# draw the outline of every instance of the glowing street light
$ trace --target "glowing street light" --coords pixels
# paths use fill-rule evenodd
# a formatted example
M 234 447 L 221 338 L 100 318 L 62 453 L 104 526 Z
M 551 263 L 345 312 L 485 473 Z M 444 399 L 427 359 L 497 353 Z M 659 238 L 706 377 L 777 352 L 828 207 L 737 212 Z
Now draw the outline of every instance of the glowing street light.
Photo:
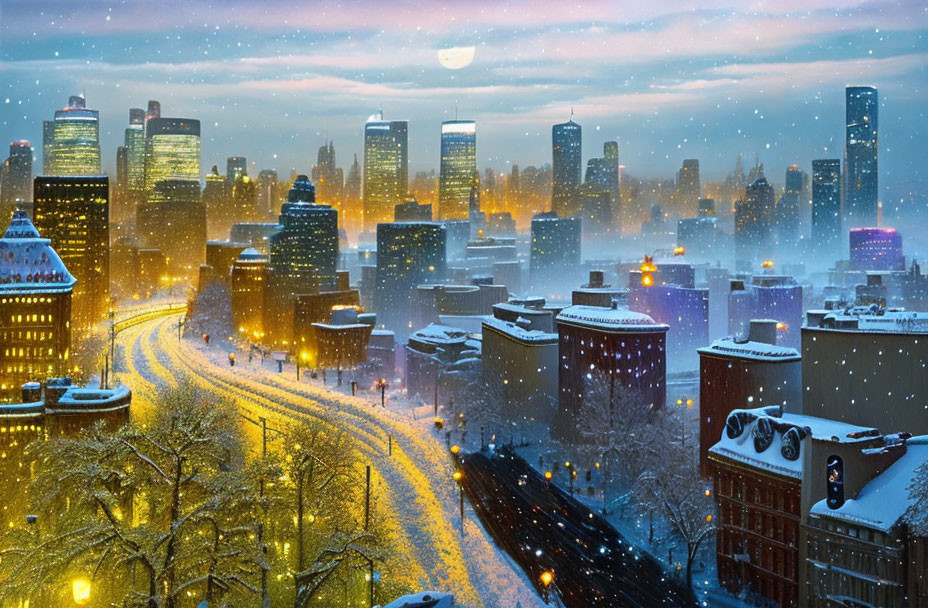
M 91 581 L 85 577 L 77 577 L 72 582 L 72 594 L 74 602 L 79 606 L 82 606 L 88 604 L 90 600 L 91 590 Z
M 539 578 L 543 586 L 544 596 L 544 600 L 546 604 L 549 602 L 549 587 L 554 579 L 554 575 L 553 571 L 546 570 L 541 573 Z
M 457 470 L 454 471 L 452 476 L 454 481 L 457 483 L 459 490 L 460 520 L 460 532 L 463 537 L 464 533 L 464 493 L 462 481 L 463 477 L 463 471 Z
M 376 382 L 376 387 L 380 389 L 381 393 L 381 397 L 382 407 L 385 407 L 385 391 L 388 386 L 388 384 L 385 378 L 381 378 Z

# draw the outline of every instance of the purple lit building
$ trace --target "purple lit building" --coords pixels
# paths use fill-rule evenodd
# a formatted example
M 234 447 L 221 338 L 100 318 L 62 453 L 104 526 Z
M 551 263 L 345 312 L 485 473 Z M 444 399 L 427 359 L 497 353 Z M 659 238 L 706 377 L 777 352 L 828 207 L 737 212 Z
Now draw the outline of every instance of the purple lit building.
M 872 270 L 905 271 L 905 261 L 902 250 L 902 237 L 894 228 L 856 228 L 849 231 L 851 269 L 867 271 Z
M 803 320 L 803 303 L 802 288 L 793 277 L 784 275 L 763 274 L 753 276 L 749 282 L 744 278 L 732 280 L 729 295 L 729 334 L 738 339 L 746 339 L 752 319 L 770 319 L 777 322 L 777 334 L 776 345 L 799 349 L 801 340 L 800 331 Z

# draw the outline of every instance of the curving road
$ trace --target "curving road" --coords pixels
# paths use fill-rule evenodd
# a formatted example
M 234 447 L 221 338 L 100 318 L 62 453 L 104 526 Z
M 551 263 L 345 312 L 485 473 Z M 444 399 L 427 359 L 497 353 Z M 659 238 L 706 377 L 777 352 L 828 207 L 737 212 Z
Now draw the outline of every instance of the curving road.
M 371 406 L 374 396 L 354 398 L 295 381 L 292 377 L 241 364 L 229 368 L 225 352 L 214 346 L 208 349 L 198 340 L 178 341 L 176 328 L 180 315 L 173 315 L 128 328 L 117 335 L 117 376 L 134 391 L 133 410 L 139 412 L 149 408 L 159 387 L 175 384 L 182 375 L 190 379 L 207 394 L 232 399 L 249 418 L 267 417 L 269 427 L 325 415 L 354 438 L 358 450 L 373 468 L 377 497 L 390 519 L 386 524 L 396 536 L 399 553 L 405 557 L 403 577 L 421 588 L 453 592 L 458 605 L 490 608 L 539 607 L 543 605 L 521 574 L 472 518 L 465 517 L 465 536 L 460 537 L 456 489 L 451 480 L 452 466 L 443 444 L 430 429 L 428 420 L 413 422 L 407 415 Z M 393 435 L 392 455 L 388 456 L 388 436 Z M 260 440 L 257 428 L 253 439 Z

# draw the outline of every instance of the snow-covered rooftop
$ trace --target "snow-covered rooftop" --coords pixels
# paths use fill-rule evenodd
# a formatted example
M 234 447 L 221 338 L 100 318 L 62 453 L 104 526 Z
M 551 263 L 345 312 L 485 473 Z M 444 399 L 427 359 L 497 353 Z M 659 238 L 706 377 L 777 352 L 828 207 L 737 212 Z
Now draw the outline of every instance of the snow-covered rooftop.
M 797 361 L 801 359 L 801 355 L 796 349 L 754 341 L 737 342 L 731 337 L 726 337 L 715 341 L 709 346 L 697 349 L 700 354 L 728 356 L 763 361 Z
M 829 517 L 868 527 L 886 532 L 892 528 L 913 502 L 909 497 L 908 488 L 912 481 L 917 468 L 928 461 L 928 436 L 921 436 L 908 439 L 906 443 L 906 452 L 885 471 L 865 485 L 856 498 L 847 500 L 838 510 L 829 508 L 825 499 L 814 504 L 809 512 L 816 515 Z
M 783 413 L 779 405 L 761 408 L 732 411 L 729 415 L 720 441 L 710 448 L 710 452 L 769 472 L 797 479 L 802 479 L 802 458 L 806 438 L 810 437 L 837 442 L 855 442 L 871 440 L 878 434 L 876 429 L 805 415 Z
M 36 291 L 69 290 L 75 285 L 76 279 L 70 274 L 59 256 L 51 246 L 49 239 L 42 238 L 24 211 L 18 210 L 13 213 L 9 227 L 0 242 L 0 292 L 29 292 Z
M 492 317 L 488 317 L 483 322 L 484 327 L 488 327 L 501 333 L 507 334 L 518 341 L 537 344 L 556 343 L 558 339 L 558 334 L 545 332 L 538 330 L 530 330 L 520 325 Z
M 575 305 L 563 309 L 556 318 L 557 322 L 580 325 L 606 331 L 639 332 L 665 332 L 670 328 L 666 325 L 657 323 L 648 315 L 626 309 L 610 308 L 582 305 Z

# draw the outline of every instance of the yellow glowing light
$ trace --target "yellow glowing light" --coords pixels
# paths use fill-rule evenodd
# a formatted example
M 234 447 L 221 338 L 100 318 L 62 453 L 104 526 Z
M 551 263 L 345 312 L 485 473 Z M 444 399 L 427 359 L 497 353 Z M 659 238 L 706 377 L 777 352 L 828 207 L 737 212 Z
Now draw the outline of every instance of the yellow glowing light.
M 643 274 L 641 280 L 642 285 L 646 287 L 649 287 L 653 285 L 653 279 L 651 275 L 647 274 Z
M 707 523 L 711 523 L 713 516 L 710 514 L 706 516 L 706 519 Z
M 680 256 L 685 254 L 687 249 L 683 246 L 678 246 L 673 249 L 673 255 L 676 256 Z
M 706 489 L 705 491 L 705 495 L 706 497 L 710 497 L 711 495 L 711 491 L 710 489 Z
M 772 269 L 774 267 L 774 263 L 773 260 L 766 260 L 761 263 L 762 268 L 768 269 Z
M 450 448 L 451 453 L 457 455 L 460 451 L 460 447 L 457 445 L 452 445 Z
M 789 327 L 787 323 L 783 322 L 777 322 L 776 326 L 776 330 L 779 331 L 784 331 L 788 329 Z
M 544 476 L 546 480 L 550 480 L 551 479 L 553 475 L 551 471 L 545 471 Z
M 554 576 L 553 572 L 546 570 L 540 575 L 540 579 L 543 585 L 547 587 L 553 582 Z
M 90 580 L 84 577 L 73 579 L 72 584 L 72 593 L 74 602 L 78 605 L 85 605 L 90 601 L 91 588 L 91 584 Z
M 461 472 L 460 471 L 456 471 L 453 473 L 453 477 L 454 481 L 459 482 L 463 476 Z

